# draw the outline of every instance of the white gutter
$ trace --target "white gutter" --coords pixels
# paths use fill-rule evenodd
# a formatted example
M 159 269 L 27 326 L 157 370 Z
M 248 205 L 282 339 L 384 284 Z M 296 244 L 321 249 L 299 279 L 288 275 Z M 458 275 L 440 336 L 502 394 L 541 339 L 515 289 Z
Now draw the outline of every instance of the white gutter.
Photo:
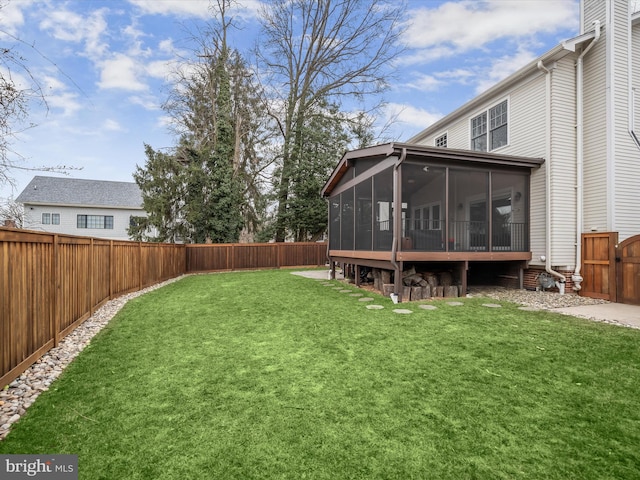
M 565 276 L 551 268 L 551 245 L 552 241 L 551 202 L 551 141 L 551 71 L 544 66 L 542 60 L 539 60 L 536 67 L 545 74 L 546 92 L 546 103 L 545 134 L 546 138 L 545 167 L 546 201 L 546 244 L 545 267 L 546 272 L 558 279 L 557 285 L 561 293 L 564 293 L 564 283 L 567 281 Z
M 583 221 L 583 195 L 584 139 L 584 107 L 583 103 L 584 97 L 583 85 L 584 75 L 584 71 L 583 60 L 585 56 L 598 40 L 601 32 L 600 26 L 600 22 L 597 20 L 593 22 L 595 32 L 595 36 L 589 44 L 578 57 L 576 65 L 576 176 L 576 250 L 575 269 L 571 278 L 573 282 L 573 290 L 577 292 L 581 290 L 581 285 L 583 278 L 581 275 L 581 262 Z

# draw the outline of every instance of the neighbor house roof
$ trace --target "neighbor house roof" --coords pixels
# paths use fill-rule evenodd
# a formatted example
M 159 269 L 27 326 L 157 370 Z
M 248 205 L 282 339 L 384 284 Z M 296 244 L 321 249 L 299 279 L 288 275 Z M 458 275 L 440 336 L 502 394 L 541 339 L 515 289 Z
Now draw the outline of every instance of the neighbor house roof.
M 142 199 L 141 192 L 137 184 L 130 182 L 123 182 L 81 179 L 40 176 L 35 176 L 15 201 L 20 203 L 64 206 L 78 206 L 120 208 L 133 208 L 138 209 L 142 208 Z

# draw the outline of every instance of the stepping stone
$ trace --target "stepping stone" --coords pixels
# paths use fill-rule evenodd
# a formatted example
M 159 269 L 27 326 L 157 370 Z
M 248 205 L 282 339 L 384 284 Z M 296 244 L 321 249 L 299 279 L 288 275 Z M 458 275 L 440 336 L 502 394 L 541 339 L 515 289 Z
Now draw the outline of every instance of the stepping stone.
M 412 310 L 404 309 L 394 309 L 393 312 L 399 314 L 409 314 L 413 313 Z
M 483 304 L 482 306 L 490 308 L 502 308 L 502 305 L 498 304 L 490 303 L 486 304 Z
M 370 297 L 365 297 L 357 299 L 361 302 L 366 302 L 373 301 L 374 299 Z
M 338 292 L 341 293 L 348 293 L 352 291 L 350 290 L 346 289 L 342 289 Z
M 522 306 L 517 308 L 520 310 L 527 311 L 539 311 L 540 309 L 536 307 L 526 306 Z
M 465 305 L 461 302 L 455 301 L 450 301 L 446 303 L 451 306 L 460 306 Z
M 330 283 L 324 283 L 322 285 L 327 287 L 331 287 L 334 285 Z
M 417 306 L 420 308 L 426 310 L 436 310 L 437 308 L 436 306 L 427 304 L 422 304 Z
M 364 295 L 361 293 L 353 293 L 348 296 L 355 297 L 361 297 Z
M 339 286 L 338 287 L 334 287 L 335 290 L 341 290 L 344 288 Z
M 368 309 L 375 310 L 379 310 L 385 308 L 381 305 L 372 304 L 365 307 Z

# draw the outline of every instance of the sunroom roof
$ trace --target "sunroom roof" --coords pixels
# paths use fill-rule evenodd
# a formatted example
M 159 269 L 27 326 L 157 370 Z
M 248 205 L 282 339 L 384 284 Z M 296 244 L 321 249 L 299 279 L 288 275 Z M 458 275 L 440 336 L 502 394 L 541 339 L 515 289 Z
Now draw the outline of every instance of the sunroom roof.
M 388 143 L 350 151 L 345 153 L 334 170 L 321 192 L 323 196 L 329 196 L 342 177 L 357 159 L 377 159 L 382 160 L 389 157 L 396 156 L 400 158 L 405 154 L 405 160 L 420 160 L 483 166 L 498 166 L 527 169 L 538 168 L 544 163 L 544 158 L 536 158 L 457 149 L 402 143 Z

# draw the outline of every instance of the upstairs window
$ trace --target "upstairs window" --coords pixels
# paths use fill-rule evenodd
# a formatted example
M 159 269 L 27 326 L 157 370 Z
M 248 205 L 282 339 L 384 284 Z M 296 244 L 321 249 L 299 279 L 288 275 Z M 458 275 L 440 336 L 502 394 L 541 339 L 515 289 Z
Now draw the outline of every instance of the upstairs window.
M 487 116 L 486 112 L 471 120 L 471 149 L 475 151 L 487 151 Z
M 477 151 L 490 151 L 502 147 L 508 143 L 508 108 L 507 99 L 477 116 L 471 119 L 471 149 Z
M 447 133 L 444 134 L 440 136 L 435 139 L 435 146 L 437 147 L 441 147 L 446 148 L 447 146 Z
M 58 213 L 42 213 L 42 224 L 50 224 L 59 225 L 60 223 L 60 214 Z
M 491 151 L 507 144 L 507 101 L 505 100 L 489 110 L 490 126 L 490 145 Z

